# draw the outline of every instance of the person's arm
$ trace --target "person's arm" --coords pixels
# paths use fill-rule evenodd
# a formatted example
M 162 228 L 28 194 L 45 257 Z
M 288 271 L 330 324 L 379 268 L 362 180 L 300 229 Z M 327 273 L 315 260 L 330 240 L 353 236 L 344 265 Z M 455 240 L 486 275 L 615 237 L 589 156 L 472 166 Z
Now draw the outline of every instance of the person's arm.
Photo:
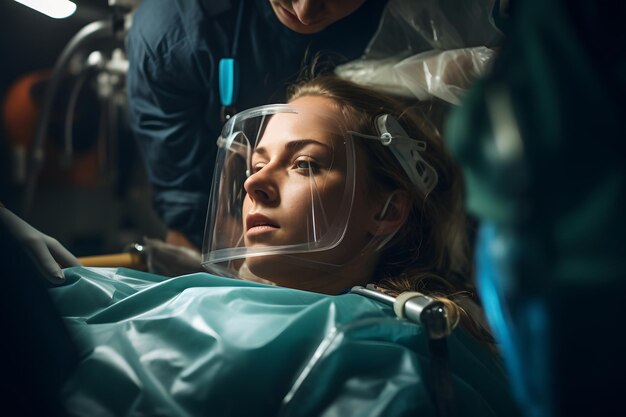
M 129 62 L 128 89 L 131 114 L 131 126 L 139 145 L 153 190 L 154 207 L 169 231 L 166 240 L 171 243 L 191 247 L 197 250 L 201 246 L 215 149 L 215 142 L 219 128 L 218 111 L 206 111 L 217 106 L 217 98 L 212 89 L 213 62 L 211 52 L 206 45 L 193 40 L 187 32 L 194 22 L 186 22 L 177 13 L 175 8 L 164 11 L 160 2 L 149 2 L 150 6 L 138 11 L 128 38 Z
M 49 281 L 55 284 L 64 283 L 65 277 L 61 267 L 80 266 L 79 260 L 55 239 L 45 234 L 34 228 L 9 210 L 0 203 L 0 223 L 3 229 L 7 231 L 12 237 L 24 247 Z

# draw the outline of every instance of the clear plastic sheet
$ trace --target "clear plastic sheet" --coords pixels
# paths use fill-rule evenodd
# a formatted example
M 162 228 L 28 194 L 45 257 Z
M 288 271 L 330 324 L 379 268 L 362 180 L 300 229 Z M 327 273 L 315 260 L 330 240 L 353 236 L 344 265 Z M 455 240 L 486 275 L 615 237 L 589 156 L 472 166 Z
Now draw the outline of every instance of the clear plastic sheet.
M 394 57 L 376 61 L 366 60 L 356 60 L 339 67 L 337 71 L 340 76 L 364 85 L 393 94 L 423 100 L 435 97 L 456 105 L 460 104 L 460 99 L 472 82 L 488 70 L 491 59 L 495 54 L 494 50 L 486 47 L 476 47 L 444 51 L 433 50 L 414 55 L 399 61 Z
M 362 58 L 337 67 L 336 72 L 341 77 L 391 93 L 407 97 L 415 97 L 421 100 L 436 97 L 454 104 L 459 104 L 460 98 L 473 81 L 488 70 L 495 49 L 502 39 L 502 34 L 495 25 L 492 18 L 493 0 L 477 0 L 466 2 L 428 0 L 430 1 L 390 0 L 383 14 L 379 28 Z

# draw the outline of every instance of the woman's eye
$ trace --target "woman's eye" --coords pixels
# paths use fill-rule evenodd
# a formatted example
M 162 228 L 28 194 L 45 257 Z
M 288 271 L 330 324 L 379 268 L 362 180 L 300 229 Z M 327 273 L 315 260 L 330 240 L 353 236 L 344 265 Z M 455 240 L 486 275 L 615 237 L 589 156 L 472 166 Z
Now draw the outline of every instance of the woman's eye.
M 255 163 L 257 164 L 253 164 L 252 168 L 252 172 L 255 173 L 259 172 L 266 164 L 264 163 Z
M 294 165 L 296 169 L 300 170 L 304 170 L 308 172 L 311 171 L 316 172 L 319 168 L 319 167 L 314 161 L 306 159 L 300 159 L 295 161 Z

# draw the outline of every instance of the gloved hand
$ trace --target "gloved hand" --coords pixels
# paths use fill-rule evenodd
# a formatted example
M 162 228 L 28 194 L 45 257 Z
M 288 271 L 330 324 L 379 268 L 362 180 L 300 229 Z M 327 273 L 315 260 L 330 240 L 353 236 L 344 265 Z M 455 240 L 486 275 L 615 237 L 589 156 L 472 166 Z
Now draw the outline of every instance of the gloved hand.
M 30 252 L 32 256 L 48 280 L 54 284 L 58 284 L 64 282 L 65 278 L 61 267 L 78 266 L 80 264 L 76 257 L 72 254 L 55 239 L 39 231 L 17 216 L 9 210 L 0 204 L 0 222 L 11 235 Z

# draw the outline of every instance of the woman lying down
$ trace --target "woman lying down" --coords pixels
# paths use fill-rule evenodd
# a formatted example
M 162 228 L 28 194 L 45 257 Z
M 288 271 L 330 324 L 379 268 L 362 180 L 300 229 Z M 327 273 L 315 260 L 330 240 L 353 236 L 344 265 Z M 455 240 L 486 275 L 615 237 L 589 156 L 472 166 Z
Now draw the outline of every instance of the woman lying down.
M 170 278 L 129 270 L 73 268 L 66 270 L 67 284 L 50 290 L 85 355 L 71 381 L 64 388 L 64 403 L 71 415 L 274 416 L 423 416 L 454 409 L 458 415 L 512 415 L 516 413 L 487 332 L 482 328 L 470 284 L 460 177 L 442 144 L 437 128 L 417 107 L 407 108 L 393 99 L 328 75 L 295 85 L 288 103 L 254 108 L 237 114 L 226 123 L 220 138 L 205 235 L 203 266 L 213 274 L 200 273 Z M 388 298 L 414 290 L 444 304 L 451 376 L 447 386 L 432 363 L 426 327 L 397 317 L 393 307 L 350 289 L 363 286 Z

